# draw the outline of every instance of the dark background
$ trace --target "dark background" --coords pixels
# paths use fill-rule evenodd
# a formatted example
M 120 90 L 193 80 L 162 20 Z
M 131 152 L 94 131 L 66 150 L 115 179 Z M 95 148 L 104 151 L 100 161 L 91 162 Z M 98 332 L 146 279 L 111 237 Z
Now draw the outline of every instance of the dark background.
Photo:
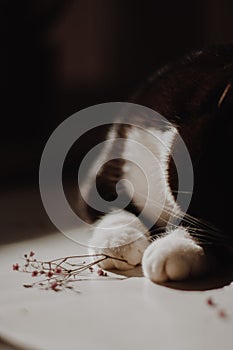
M 37 184 L 40 157 L 48 137 L 61 122 L 75 112 L 85 107 L 103 102 L 118 101 L 126 101 L 131 92 L 153 71 L 164 64 L 191 50 L 229 41 L 233 39 L 233 0 L 130 1 L 116 0 L 27 0 L 13 1 L 1 1 L 0 22 L 2 32 L 1 49 L 1 77 L 0 81 L 2 102 L 1 127 L 1 174 L 2 178 L 1 186 L 4 190 L 29 184 Z M 74 159 L 77 165 L 87 149 L 102 135 L 94 132 L 81 140 Z

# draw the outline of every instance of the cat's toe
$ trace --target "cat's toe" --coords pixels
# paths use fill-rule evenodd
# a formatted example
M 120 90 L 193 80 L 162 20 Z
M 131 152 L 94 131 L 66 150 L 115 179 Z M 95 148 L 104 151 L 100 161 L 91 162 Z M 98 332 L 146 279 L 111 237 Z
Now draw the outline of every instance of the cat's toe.
M 133 268 L 141 263 L 143 254 L 145 250 L 148 245 L 148 241 L 144 239 L 137 239 L 136 241 L 125 245 L 120 247 L 116 247 L 102 248 L 94 247 L 90 248 L 90 252 L 96 254 L 105 254 L 118 259 L 113 259 L 109 258 L 99 263 L 99 266 L 105 269 L 110 270 L 108 269 L 128 270 Z
M 133 268 L 141 263 L 143 254 L 149 244 L 148 239 L 144 233 L 142 233 L 145 229 L 136 217 L 128 213 L 121 213 L 117 214 L 112 214 L 104 218 L 95 230 L 91 239 L 89 242 L 89 251 L 93 254 L 105 254 L 117 258 L 116 259 L 107 258 L 98 265 L 104 269 L 109 269 L 128 270 Z M 135 222 L 129 225 L 128 221 L 133 218 Z M 105 227 L 107 223 L 108 229 L 103 229 Z M 117 259 L 121 259 L 126 261 L 117 260 Z
M 98 239 L 97 241 L 96 237 L 90 241 L 91 248 L 88 248 L 92 254 L 105 254 L 117 258 L 117 259 L 114 259 L 109 258 L 101 262 L 100 262 L 99 266 L 105 269 L 109 269 L 128 270 L 133 268 L 141 263 L 143 254 L 148 245 L 148 240 L 144 237 L 140 238 L 136 238 L 136 240 L 130 243 L 119 246 L 114 246 L 113 238 L 110 233 L 109 237 L 105 237 L 105 241 Z M 99 245 L 105 243 L 103 248 L 101 245 Z M 116 260 L 118 259 L 124 260 L 126 261 Z
M 153 242 L 146 250 L 143 257 L 142 263 L 144 275 L 154 282 L 163 282 L 169 280 L 179 281 L 203 274 L 207 268 L 207 262 L 206 257 L 202 248 L 194 242 L 187 232 L 184 228 L 178 228 L 168 235 Z

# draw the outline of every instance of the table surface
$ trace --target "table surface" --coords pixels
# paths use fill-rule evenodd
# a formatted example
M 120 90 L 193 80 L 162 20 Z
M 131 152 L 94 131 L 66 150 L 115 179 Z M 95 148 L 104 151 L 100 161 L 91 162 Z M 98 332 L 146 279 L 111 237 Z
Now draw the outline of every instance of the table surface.
M 2 245 L 0 247 L 0 277 L 1 281 L 0 298 L 0 349 L 6 350 L 17 349 L 44 350 L 57 349 L 110 349 L 169 349 L 186 350 L 207 349 L 218 350 L 224 346 L 224 350 L 232 349 L 233 337 L 233 274 L 220 274 L 204 280 L 184 283 L 168 283 L 164 285 L 154 284 L 142 276 L 140 268 L 121 274 L 113 273 L 106 277 L 94 276 L 90 273 L 84 280 L 74 283 L 79 293 L 69 290 L 57 293 L 36 288 L 24 289 L 23 284 L 31 281 L 32 276 L 12 271 L 12 264 L 20 261 L 25 252 L 34 251 L 40 259 L 51 259 L 62 256 L 86 253 L 87 249 L 61 234 L 50 224 L 38 200 L 38 193 L 23 190 L 2 196 L 0 210 L 5 210 L 3 217 Z M 212 298 L 217 306 L 212 306 L 207 303 L 208 298 Z M 222 309 L 228 314 L 226 318 L 218 316 Z M 85 234 L 80 227 L 76 232 L 76 236 Z

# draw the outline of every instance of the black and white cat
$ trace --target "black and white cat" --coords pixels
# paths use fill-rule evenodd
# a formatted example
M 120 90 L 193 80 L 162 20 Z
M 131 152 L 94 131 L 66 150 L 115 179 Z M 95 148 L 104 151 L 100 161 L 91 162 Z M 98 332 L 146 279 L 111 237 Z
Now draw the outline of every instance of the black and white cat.
M 168 280 L 182 280 L 204 274 L 215 266 L 223 263 L 223 257 L 230 256 L 233 245 L 232 204 L 233 192 L 232 172 L 233 106 L 233 45 L 231 45 L 193 53 L 177 62 L 166 66 L 154 74 L 134 96 L 131 102 L 148 107 L 164 116 L 169 123 L 163 125 L 152 118 L 148 121 L 146 117 L 133 115 L 131 120 L 123 120 L 109 128 L 108 139 L 125 138 L 124 147 L 115 151 L 113 146 L 105 150 L 101 157 L 107 157 L 112 154 L 118 155 L 104 164 L 96 179 L 89 178 L 87 187 L 90 198 L 92 194 L 92 181 L 96 181 L 97 187 L 101 196 L 110 203 L 117 196 L 116 186 L 120 179 L 127 180 L 123 186 L 125 196 L 130 195 L 130 188 L 127 184 L 132 183 L 135 189 L 132 200 L 124 210 L 111 210 L 111 205 L 108 213 L 104 215 L 86 205 L 86 212 L 92 220 L 98 218 L 90 244 L 91 252 L 107 254 L 125 259 L 128 263 L 116 260 L 106 260 L 101 263 L 101 268 L 125 270 L 142 263 L 144 275 L 156 283 Z M 190 205 L 185 215 L 176 200 L 178 189 L 178 179 L 171 153 L 176 151 L 176 140 L 178 132 L 186 144 L 192 161 L 194 174 L 194 187 Z M 141 154 L 130 140 L 132 140 L 143 146 L 156 156 L 157 163 L 152 165 L 150 159 Z M 171 216 L 180 219 L 179 225 L 166 226 Z M 138 161 L 147 175 L 147 184 L 141 170 L 136 165 Z M 144 128 L 128 125 L 138 120 Z M 143 219 L 137 218 L 143 208 L 145 209 Z M 147 188 L 148 182 L 150 187 L 149 195 Z M 149 231 L 146 227 L 154 225 Z M 107 231 L 102 229 L 108 227 Z

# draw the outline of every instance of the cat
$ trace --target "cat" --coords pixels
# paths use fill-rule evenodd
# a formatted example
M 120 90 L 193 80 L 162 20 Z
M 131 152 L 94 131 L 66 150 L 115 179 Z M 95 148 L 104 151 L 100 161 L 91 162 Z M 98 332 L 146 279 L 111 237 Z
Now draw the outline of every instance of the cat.
M 233 114 L 233 44 L 193 52 L 182 58 L 161 68 L 152 75 L 128 101 L 149 108 L 166 118 L 166 123 L 141 115 L 134 115 L 111 126 L 106 139 L 124 138 L 124 146 L 117 149 L 114 145 L 104 151 L 101 158 L 114 154 L 114 158 L 105 163 L 94 180 L 90 175 L 86 184 L 86 193 L 91 199 L 94 181 L 100 194 L 109 204 L 109 213 L 103 213 L 84 203 L 82 209 L 91 221 L 95 223 L 92 237 L 89 243 L 91 253 L 103 253 L 126 260 L 107 259 L 100 264 L 101 268 L 127 270 L 141 264 L 144 276 L 155 282 L 160 283 L 170 280 L 179 281 L 201 276 L 224 264 L 226 257 L 232 260 L 233 244 L 233 225 L 231 220 L 233 191 L 231 162 L 232 158 Z M 193 166 L 194 186 L 190 204 L 185 215 L 176 199 L 179 192 L 178 175 L 171 153 L 176 151 L 176 139 L 178 134 L 182 137 L 190 155 Z M 120 191 L 126 196 L 130 196 L 130 188 L 127 184 L 131 182 L 136 190 L 131 200 L 125 208 L 119 210 L 111 208 L 111 201 L 117 197 L 116 185 L 122 179 L 127 180 Z M 150 199 L 143 216 L 139 216 L 148 194 L 145 185 L 143 175 L 134 163 L 134 160 L 142 165 L 142 169 L 148 176 L 151 188 Z M 152 167 L 150 163 L 134 146 L 132 140 L 149 149 L 155 155 L 158 162 Z M 171 217 L 181 220 L 178 224 L 167 225 Z M 139 127 L 131 125 L 136 122 L 143 126 L 143 130 Z M 184 191 L 183 196 L 190 195 Z

